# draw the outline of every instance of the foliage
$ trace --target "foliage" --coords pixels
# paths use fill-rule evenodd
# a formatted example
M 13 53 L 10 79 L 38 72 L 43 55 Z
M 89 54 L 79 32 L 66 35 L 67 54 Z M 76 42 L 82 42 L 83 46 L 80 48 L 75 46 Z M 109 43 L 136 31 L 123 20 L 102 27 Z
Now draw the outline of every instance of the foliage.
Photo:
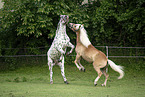
M 70 22 L 79 23 L 83 24 L 88 32 L 89 38 L 93 45 L 106 45 L 129 46 L 144 46 L 145 27 L 145 13 L 144 4 L 145 4 L 144 0 L 137 0 L 139 1 L 134 0 L 130 1 L 131 0 L 89 0 L 89 3 L 82 5 L 83 0 L 45 0 L 3 0 L 4 6 L 0 11 L 0 35 L 1 33 L 0 40 L 0 48 L 31 48 L 35 47 L 44 46 L 50 45 L 55 35 L 57 24 L 60 18 L 59 17 L 62 13 L 70 16 Z M 0 55 L 13 55 L 23 52 L 16 49 L 10 51 L 6 51 L 2 49 L 0 49 Z M 76 34 L 75 36 L 74 32 L 67 28 L 67 33 L 70 37 L 73 44 L 75 44 Z M 28 53 L 39 54 L 39 51 L 35 50 Z
M 110 44 L 110 45 L 115 44 L 121 46 L 144 46 L 143 41 L 144 41 L 145 31 L 144 24 L 145 26 L 145 10 L 143 6 L 143 5 L 145 2 L 141 0 L 137 2 L 136 1 L 116 0 L 104 0 L 102 1 L 94 2 L 92 6 L 91 4 L 91 8 L 93 8 L 93 14 L 91 20 L 92 24 L 88 27 L 92 26 L 94 32 L 95 28 L 97 30 L 91 35 L 92 37 L 90 38 L 94 39 L 94 37 L 97 37 L 95 43 L 96 41 L 99 43 L 107 45 Z M 92 10 L 89 12 L 92 13 Z M 98 7 L 95 7 L 96 6 Z
M 56 1 L 36 0 L 2 0 L 5 2 L 4 6 L 5 7 L 1 10 L 4 11 L 3 15 L 1 19 L 1 27 L 0 32 L 2 36 L 0 37 L 1 39 L 1 44 L 0 44 L 2 48 L 24 48 L 29 47 L 29 48 L 33 47 L 44 46 L 50 45 L 52 40 L 50 40 L 54 37 L 57 24 L 59 20 L 59 16 L 62 14 L 66 14 L 74 16 L 72 15 L 74 14 L 70 12 L 75 11 L 69 7 L 68 6 L 64 1 L 60 1 L 54 0 Z M 79 11 L 78 15 L 72 20 L 78 20 L 79 15 L 81 14 Z M 0 51 L 6 54 L 13 55 L 9 52 L 10 53 L 5 53 L 4 51 Z M 67 3 L 71 4 L 72 0 L 70 3 L 68 1 Z M 14 51 L 16 52 L 15 54 L 19 51 Z M 80 21 L 82 19 L 80 18 L 79 18 Z

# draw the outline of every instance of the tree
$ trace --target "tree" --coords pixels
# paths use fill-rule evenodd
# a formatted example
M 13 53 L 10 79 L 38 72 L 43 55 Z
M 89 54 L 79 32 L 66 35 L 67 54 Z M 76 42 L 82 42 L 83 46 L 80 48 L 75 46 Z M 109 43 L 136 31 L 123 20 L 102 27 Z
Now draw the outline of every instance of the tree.
M 139 1 L 133 0 L 88 0 L 88 3 L 82 5 L 83 0 L 26 0 L 3 0 L 4 4 L 3 8 L 0 11 L 0 55 L 6 55 L 29 54 L 40 54 L 41 51 L 38 49 L 31 49 L 29 52 L 25 49 L 10 49 L 13 48 L 31 48 L 51 45 L 57 26 L 58 22 L 60 18 L 60 15 L 64 14 L 69 15 L 69 22 L 84 24 L 86 30 L 87 30 L 89 38 L 93 45 L 98 45 L 133 46 L 145 46 L 144 42 L 145 40 L 145 7 L 144 9 L 145 1 L 143 0 L 137 0 Z M 76 38 L 76 34 L 67 27 L 67 33 L 70 38 L 72 43 L 75 44 Z M 8 62 L 8 67 L 10 64 L 12 68 L 16 66 L 17 61 L 9 58 L 1 58 L 2 62 L 4 61 Z M 7 48 L 10 50 L 3 49 L 1 48 Z
M 83 23 L 82 19 L 85 15 L 81 14 L 84 12 L 79 9 L 79 5 L 78 0 L 76 0 L 76 4 L 75 8 L 72 4 L 73 1 L 65 1 L 59 0 L 61 1 L 55 0 L 52 1 L 48 0 L 3 0 L 5 2 L 2 11 L 4 12 L 1 19 L 1 27 L 0 31 L 1 35 L 1 47 L 6 48 L 4 47 L 13 48 L 20 47 L 18 48 L 34 47 L 50 45 L 51 43 L 51 39 L 54 37 L 58 22 L 61 14 L 65 14 L 69 15 L 72 21 L 77 21 L 77 22 L 81 21 L 81 23 Z
M 5 2 L 3 9 L 0 11 L 3 12 L 1 20 L 0 34 L 1 42 L 1 47 L 7 47 L 12 48 L 19 47 L 23 48 L 24 47 L 34 47 L 50 45 L 55 33 L 59 19 L 61 14 L 67 14 L 70 18 L 70 22 L 83 24 L 88 32 L 90 39 L 94 45 L 107 45 L 130 46 L 144 46 L 144 35 L 145 30 L 144 25 L 145 20 L 144 1 L 142 0 L 135 1 L 125 0 L 95 0 L 93 1 L 89 0 L 89 3 L 82 5 L 82 0 L 59 0 L 61 1 L 53 0 L 54 1 L 48 0 L 2 0 Z M 74 33 L 69 29 L 67 29 L 69 35 L 71 40 L 75 41 L 76 37 Z
M 94 39 L 95 36 L 96 41 L 94 41 L 100 43 L 98 44 L 109 45 L 116 45 L 114 44 L 121 46 L 144 46 L 144 42 L 143 44 L 144 39 L 145 27 L 144 29 L 145 23 L 145 10 L 143 6 L 145 3 L 143 0 L 136 1 L 136 0 L 131 1 L 129 0 L 125 1 L 127 0 L 102 0 L 104 1 L 97 0 L 97 3 L 96 1 L 89 5 L 91 7 L 87 10 L 89 10 L 89 12 L 92 16 L 91 20 L 92 24 L 88 26 L 95 32 L 91 34 L 91 39 Z M 91 12 L 90 10 L 91 8 Z M 92 13 L 94 14 L 91 14 Z

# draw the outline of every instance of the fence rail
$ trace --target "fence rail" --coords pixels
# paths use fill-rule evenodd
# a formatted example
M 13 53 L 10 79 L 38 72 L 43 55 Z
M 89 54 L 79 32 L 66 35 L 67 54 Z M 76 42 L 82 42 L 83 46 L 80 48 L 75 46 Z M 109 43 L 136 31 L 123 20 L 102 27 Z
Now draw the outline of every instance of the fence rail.
M 95 46 L 96 48 L 104 52 L 108 58 L 109 57 L 124 58 L 145 58 L 145 47 L 122 47 L 106 46 Z M 37 57 L 41 56 L 39 57 L 47 56 L 46 53 L 49 48 L 49 46 L 46 46 L 44 47 L 28 48 L 1 48 L 1 50 L 12 50 L 17 49 L 21 50 L 19 49 L 28 50 L 41 49 L 45 49 L 45 51 L 41 54 L 37 55 L 33 54 L 27 55 L 28 54 L 24 55 L 26 54 L 18 55 L 4 55 L 0 56 L 1 58 L 4 57 L 2 58 L 7 57 Z M 70 55 L 68 56 L 76 56 L 74 53 Z M 121 54 L 119 55 L 115 55 L 116 54 Z M 112 55 L 113 53 L 114 55 Z M 114 49 L 116 50 L 113 50 Z

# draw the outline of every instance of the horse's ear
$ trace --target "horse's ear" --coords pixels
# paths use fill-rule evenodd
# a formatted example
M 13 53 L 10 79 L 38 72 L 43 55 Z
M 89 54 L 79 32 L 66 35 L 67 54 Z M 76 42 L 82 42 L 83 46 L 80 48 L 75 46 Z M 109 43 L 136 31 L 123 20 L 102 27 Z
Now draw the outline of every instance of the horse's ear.
M 66 17 L 64 15 L 60 15 L 61 21 L 63 23 L 65 23 L 64 17 Z
M 84 24 L 81 25 L 84 26 Z

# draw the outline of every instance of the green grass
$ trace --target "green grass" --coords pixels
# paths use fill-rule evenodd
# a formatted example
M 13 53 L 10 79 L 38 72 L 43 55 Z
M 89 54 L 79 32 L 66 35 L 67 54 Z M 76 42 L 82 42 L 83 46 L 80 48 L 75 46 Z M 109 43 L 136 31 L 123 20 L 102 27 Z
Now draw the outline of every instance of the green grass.
M 93 84 L 94 81 L 97 76 L 97 74 L 91 65 L 84 65 L 86 69 L 86 72 L 81 72 L 77 69 L 75 65 L 65 65 L 65 72 L 68 80 L 70 84 L 66 85 L 65 83 L 64 85 L 63 79 L 60 73 L 60 69 L 58 66 L 54 66 L 53 70 L 54 72 L 53 76 L 54 84 L 49 84 L 49 73 L 48 66 L 35 66 L 20 68 L 16 70 L 12 71 L 8 71 L 0 72 L 0 97 L 145 97 L 145 70 L 143 69 L 138 71 L 133 69 L 127 68 L 125 68 L 125 75 L 123 79 L 119 80 L 116 78 L 120 75 L 114 71 L 113 71 L 110 67 L 108 72 L 110 75 L 108 82 L 106 87 L 102 87 L 101 84 L 105 81 L 104 76 L 102 76 L 98 82 L 98 86 L 95 87 Z

